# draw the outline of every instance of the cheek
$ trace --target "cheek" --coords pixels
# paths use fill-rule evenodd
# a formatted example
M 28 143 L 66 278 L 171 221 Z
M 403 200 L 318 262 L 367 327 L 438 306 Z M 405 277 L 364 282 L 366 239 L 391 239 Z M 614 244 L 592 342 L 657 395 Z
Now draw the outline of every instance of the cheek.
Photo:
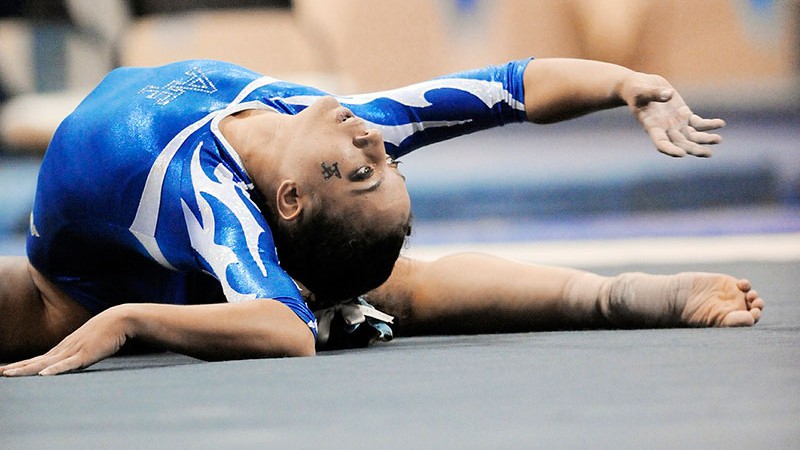
M 402 185 L 393 187 L 391 192 L 380 202 L 376 205 L 380 214 L 388 218 L 389 217 L 396 218 L 398 221 L 403 220 L 407 217 L 411 207 L 410 197 L 404 185 Z
M 326 181 L 318 181 L 314 186 L 314 190 L 312 193 L 312 197 L 316 206 L 325 209 L 335 209 L 340 210 L 349 207 L 348 196 L 342 188 L 343 180 L 330 179 Z
M 409 194 L 404 179 L 398 173 L 394 172 L 390 177 L 387 177 L 387 188 L 393 195 L 394 201 L 395 203 L 408 209 L 411 203 Z

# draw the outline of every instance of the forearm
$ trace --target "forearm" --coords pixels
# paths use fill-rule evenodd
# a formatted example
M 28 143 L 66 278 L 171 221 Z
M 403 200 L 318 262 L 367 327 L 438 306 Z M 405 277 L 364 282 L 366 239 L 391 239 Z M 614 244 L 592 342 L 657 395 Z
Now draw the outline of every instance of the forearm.
M 266 357 L 297 356 L 314 355 L 314 338 L 307 326 L 285 305 L 271 300 L 255 300 L 245 302 L 202 305 L 127 304 L 116 307 L 114 312 L 125 325 L 127 336 L 160 346 L 165 349 L 209 360 L 221 360 Z
M 524 74 L 525 107 L 528 120 L 535 123 L 553 123 L 601 110 L 625 105 L 622 95 L 622 89 L 625 78 L 636 72 L 621 66 L 597 61 L 574 59 L 554 59 L 535 59 L 528 64 Z

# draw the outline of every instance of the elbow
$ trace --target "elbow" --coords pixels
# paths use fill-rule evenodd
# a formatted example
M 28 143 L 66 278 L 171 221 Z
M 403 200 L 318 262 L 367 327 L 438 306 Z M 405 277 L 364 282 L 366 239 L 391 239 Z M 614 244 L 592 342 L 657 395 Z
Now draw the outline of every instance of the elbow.
M 539 125 L 545 125 L 557 123 L 578 117 L 586 113 L 580 111 L 571 109 L 568 107 L 554 107 L 531 107 L 527 109 L 526 114 L 527 120 L 531 123 Z
M 273 348 L 271 356 L 286 357 L 302 357 L 315 356 L 316 352 L 316 342 L 315 337 L 311 329 L 298 320 L 292 327 L 284 329 L 280 336 L 273 335 L 273 339 L 277 340 L 277 346 Z
M 276 301 L 254 301 L 246 305 L 256 309 L 255 313 L 248 315 L 252 319 L 246 327 L 251 331 L 243 334 L 249 336 L 248 343 L 253 354 L 249 357 L 264 358 L 312 356 L 316 354 L 315 345 L 315 337 L 308 325 L 286 306 Z
M 526 117 L 529 122 L 535 124 L 549 124 L 555 121 L 552 116 L 552 112 L 545 108 L 536 107 L 533 103 L 535 103 L 532 100 L 528 101 L 526 99 Z
M 559 120 L 555 118 L 543 115 L 528 115 L 528 122 L 538 125 L 543 125 L 552 124 L 558 122 Z
M 310 331 L 304 335 L 290 336 L 286 335 L 279 337 L 272 335 L 263 335 L 258 337 L 259 343 L 254 343 L 247 349 L 241 349 L 237 352 L 221 354 L 216 354 L 204 359 L 215 360 L 248 359 L 262 359 L 285 358 L 316 356 L 315 341 L 313 334 Z
M 295 343 L 288 350 L 285 356 L 290 357 L 310 357 L 316 355 L 316 344 L 314 334 L 309 331 L 295 339 Z
M 315 344 L 315 337 L 309 328 L 302 329 L 286 330 L 279 336 L 273 334 L 262 336 L 259 340 L 267 345 L 257 350 L 258 355 L 255 357 L 262 358 L 304 357 L 315 356 L 316 352 Z

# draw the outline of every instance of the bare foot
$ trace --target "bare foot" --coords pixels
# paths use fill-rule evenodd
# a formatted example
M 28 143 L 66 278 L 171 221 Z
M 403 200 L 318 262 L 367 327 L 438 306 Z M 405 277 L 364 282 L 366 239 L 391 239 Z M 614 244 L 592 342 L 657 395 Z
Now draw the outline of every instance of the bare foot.
M 759 320 L 765 303 L 752 288 L 751 283 L 745 279 L 738 280 L 728 275 L 709 273 L 682 273 L 677 276 L 693 276 L 692 287 L 681 315 L 681 320 L 685 325 L 698 327 L 709 326 L 729 327 L 740 326 L 752 326 Z

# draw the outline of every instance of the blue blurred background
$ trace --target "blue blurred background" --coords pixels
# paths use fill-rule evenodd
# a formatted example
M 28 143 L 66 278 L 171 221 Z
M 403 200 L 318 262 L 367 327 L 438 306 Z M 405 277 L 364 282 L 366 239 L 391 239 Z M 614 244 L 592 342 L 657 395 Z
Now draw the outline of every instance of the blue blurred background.
M 701 116 L 721 116 L 729 122 L 713 159 L 674 159 L 658 154 L 626 110 L 609 111 L 561 124 L 510 126 L 441 143 L 405 157 L 403 166 L 414 203 L 416 230 L 411 243 L 538 240 L 646 236 L 800 232 L 800 2 L 789 0 L 669 0 L 646 2 L 639 0 L 251 0 L 4 0 L 0 6 L 0 254 L 23 254 L 26 223 L 33 198 L 39 161 L 57 124 L 107 72 L 118 65 L 156 65 L 180 59 L 200 57 L 229 60 L 276 77 L 312 84 L 342 94 L 387 89 L 455 71 L 527 56 L 596 58 L 667 76 Z

